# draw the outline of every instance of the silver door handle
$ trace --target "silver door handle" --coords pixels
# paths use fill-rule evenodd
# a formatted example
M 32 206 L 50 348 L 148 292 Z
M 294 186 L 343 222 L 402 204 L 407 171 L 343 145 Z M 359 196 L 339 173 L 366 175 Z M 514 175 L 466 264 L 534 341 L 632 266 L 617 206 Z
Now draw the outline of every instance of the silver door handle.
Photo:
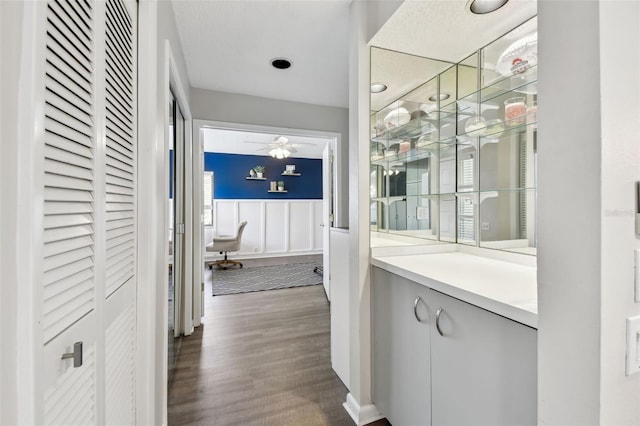
M 417 312 L 417 308 L 420 301 L 421 302 L 422 300 L 420 296 L 417 296 L 414 301 L 414 315 L 417 321 L 419 322 L 423 322 L 419 316 Z
M 437 309 L 436 316 L 436 322 L 435 320 L 436 328 L 437 330 L 440 335 L 443 336 L 443 333 L 440 328 L 440 324 L 439 323 L 441 314 L 443 310 L 441 307 Z
M 73 352 L 68 353 L 64 353 L 61 358 L 62 360 L 67 359 L 73 359 L 73 364 L 74 368 L 82 367 L 83 361 L 83 342 L 75 342 L 73 348 Z

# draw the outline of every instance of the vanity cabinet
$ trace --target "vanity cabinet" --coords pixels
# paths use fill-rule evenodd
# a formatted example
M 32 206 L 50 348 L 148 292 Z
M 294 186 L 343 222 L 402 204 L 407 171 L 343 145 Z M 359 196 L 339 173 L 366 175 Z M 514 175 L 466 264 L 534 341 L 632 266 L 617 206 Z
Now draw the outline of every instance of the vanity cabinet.
M 374 266 L 372 272 L 372 297 L 373 399 L 379 410 L 394 426 L 441 425 L 536 425 L 537 418 L 537 330 L 451 297 Z M 418 303 L 414 313 L 414 301 L 419 297 Z
M 373 389 L 374 401 L 379 411 L 394 425 L 425 425 L 430 423 L 431 416 L 430 391 L 430 325 L 426 321 L 429 316 L 425 302 L 428 297 L 428 288 L 404 279 L 374 266 L 372 273 L 372 306 Z M 416 320 L 416 312 L 419 318 L 425 318 L 424 322 Z M 417 298 L 418 302 L 414 313 L 414 305 Z

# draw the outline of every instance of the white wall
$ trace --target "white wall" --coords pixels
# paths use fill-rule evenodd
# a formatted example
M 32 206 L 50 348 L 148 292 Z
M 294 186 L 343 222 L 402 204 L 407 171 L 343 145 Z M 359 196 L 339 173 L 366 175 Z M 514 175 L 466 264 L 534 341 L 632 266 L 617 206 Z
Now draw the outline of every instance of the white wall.
M 168 108 L 169 60 L 165 48 L 168 40 L 178 70 L 180 83 L 185 89 L 190 87 L 170 1 L 144 1 L 139 3 L 139 72 L 142 77 L 139 82 L 139 158 L 145 160 L 139 162 L 138 186 L 139 190 L 138 207 L 140 218 L 138 232 L 139 245 L 145 249 L 139 251 L 138 264 L 138 310 L 137 323 L 139 356 L 137 360 L 138 385 L 137 402 L 137 424 L 166 424 L 167 378 L 167 282 L 166 264 L 168 249 L 168 150 L 166 133 L 168 128 Z
M 224 122 L 319 131 L 334 132 L 341 134 L 341 140 L 337 149 L 340 153 L 340 158 L 338 163 L 338 184 L 341 188 L 337 221 L 336 226 L 342 226 L 348 223 L 348 202 L 349 196 L 347 187 L 348 165 L 348 144 L 349 134 L 348 109 L 264 98 L 246 95 L 228 93 L 191 88 L 191 110 L 194 118 Z
M 616 424 L 640 424 L 640 375 L 625 377 L 625 317 L 640 314 L 640 305 L 633 303 L 633 249 L 640 246 L 633 229 L 634 180 L 640 180 L 640 161 L 639 136 L 640 95 L 639 36 L 640 12 L 638 2 L 603 2 L 540 1 L 538 19 L 539 27 L 538 198 L 539 214 L 538 218 L 539 364 L 539 424 L 557 425 Z
M 254 200 L 214 200 L 214 226 L 205 228 L 205 243 L 209 244 L 215 235 L 233 235 L 239 223 L 243 221 L 247 221 L 242 238 L 240 252 L 230 255 L 233 258 L 268 257 L 314 254 L 322 253 L 323 244 L 322 235 L 322 200 L 289 200 L 258 199 Z M 205 252 L 205 260 L 212 260 L 221 258 L 220 254 L 213 252 Z
M 600 53 L 602 150 L 601 155 L 602 178 L 601 201 L 602 205 L 601 232 L 601 370 L 600 399 L 601 407 L 600 424 L 640 424 L 640 373 L 626 378 L 622 369 L 626 345 L 624 323 L 626 317 L 640 315 L 640 304 L 633 302 L 633 249 L 640 249 L 640 239 L 634 235 L 634 183 L 640 180 L 640 2 L 600 2 Z
M 398 1 L 354 1 L 350 7 L 349 72 L 349 228 L 350 235 L 349 242 L 350 265 L 349 270 L 349 332 L 350 344 L 349 387 L 350 393 L 347 397 L 346 406 L 358 425 L 373 421 L 379 417 L 371 398 L 371 343 L 369 243 L 369 137 L 370 55 L 368 43 L 371 38 L 388 19 L 402 2 Z
M 18 424 L 17 334 L 18 330 L 18 289 L 17 248 L 19 239 L 16 210 L 18 203 L 18 147 L 20 139 L 18 127 L 19 85 L 23 23 L 24 3 L 2 1 L 0 5 L 0 38 L 2 57 L 0 64 L 0 95 L 0 115 L 1 119 L 0 134 L 0 269 L 2 273 L 0 277 L 0 424 Z

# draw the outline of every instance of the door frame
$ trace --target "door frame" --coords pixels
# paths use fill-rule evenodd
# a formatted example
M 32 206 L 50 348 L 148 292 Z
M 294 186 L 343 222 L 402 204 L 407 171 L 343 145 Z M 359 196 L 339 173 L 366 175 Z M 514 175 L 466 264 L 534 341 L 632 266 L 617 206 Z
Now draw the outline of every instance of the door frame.
M 202 156 L 204 152 L 204 129 L 209 128 L 236 131 L 269 133 L 276 134 L 286 134 L 294 136 L 314 137 L 318 138 L 329 139 L 334 160 L 332 168 L 333 192 L 333 214 L 335 219 L 340 217 L 339 210 L 340 206 L 341 188 L 338 181 L 339 173 L 343 159 L 340 154 L 342 143 L 342 134 L 337 132 L 290 128 L 218 121 L 213 120 L 193 119 L 193 126 L 193 141 L 194 149 L 200 149 L 200 155 L 194 156 L 192 162 L 194 183 L 202 181 L 204 169 L 202 162 Z M 204 245 L 201 229 L 196 232 L 194 228 L 192 231 L 194 242 L 199 238 L 202 244 L 198 247 L 201 251 L 200 255 L 194 251 L 194 269 L 204 269 Z M 194 313 L 194 318 L 204 315 L 203 305 L 200 294 L 194 291 L 193 299 Z M 194 199 L 192 204 L 202 206 L 202 190 L 198 191 L 194 186 Z M 204 284 L 204 274 L 201 280 Z M 327 219 L 323 218 L 323 222 L 327 222 Z

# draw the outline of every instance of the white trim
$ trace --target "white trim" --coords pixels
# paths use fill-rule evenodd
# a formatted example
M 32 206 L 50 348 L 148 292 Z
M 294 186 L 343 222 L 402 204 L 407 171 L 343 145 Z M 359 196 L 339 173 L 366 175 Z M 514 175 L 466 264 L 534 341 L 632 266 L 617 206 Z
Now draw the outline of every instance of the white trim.
M 343 406 L 357 426 L 361 426 L 385 418 L 378 410 L 374 404 L 369 404 L 362 406 L 358 403 L 351 393 L 348 393 Z
M 159 142 L 162 133 L 158 122 L 159 110 L 157 88 L 158 84 L 157 25 L 157 2 L 139 2 L 138 30 L 138 151 L 145 154 L 149 160 L 138 162 L 138 221 L 137 272 L 138 280 L 136 301 L 137 305 L 136 322 L 137 322 L 136 395 L 136 424 L 163 424 L 163 412 L 161 403 L 163 395 L 162 378 L 166 379 L 166 365 L 163 374 L 160 370 L 162 366 L 158 359 L 157 344 L 162 338 L 157 331 L 161 324 L 156 315 L 157 309 L 159 281 L 158 272 L 159 262 L 165 263 L 166 256 L 158 258 L 157 254 L 164 248 L 162 241 L 165 232 L 160 227 L 166 228 L 165 216 L 157 207 L 165 201 L 157 197 L 157 173 L 162 164 Z
M 186 172 L 187 168 L 185 167 L 184 180 L 184 212 L 183 216 L 185 228 L 184 239 L 184 256 L 185 262 L 183 262 L 185 280 L 182 295 L 180 294 L 182 317 L 178 325 L 180 334 L 188 335 L 192 333 L 194 325 L 192 307 L 194 303 L 185 303 L 193 300 L 193 293 L 200 288 L 200 274 L 196 272 L 198 263 L 193 262 L 194 242 L 200 239 L 193 232 L 195 222 L 200 223 L 200 219 L 194 218 L 193 173 Z M 172 92 L 184 119 L 184 145 L 183 156 L 185 165 L 194 164 L 192 141 L 192 117 L 185 89 L 182 85 L 179 70 L 172 51 L 169 40 L 165 40 L 165 54 L 168 59 L 168 67 L 167 74 L 169 78 L 167 89 Z M 169 152 L 169 135 L 165 133 L 165 152 Z M 194 198 L 200 200 L 202 196 Z

